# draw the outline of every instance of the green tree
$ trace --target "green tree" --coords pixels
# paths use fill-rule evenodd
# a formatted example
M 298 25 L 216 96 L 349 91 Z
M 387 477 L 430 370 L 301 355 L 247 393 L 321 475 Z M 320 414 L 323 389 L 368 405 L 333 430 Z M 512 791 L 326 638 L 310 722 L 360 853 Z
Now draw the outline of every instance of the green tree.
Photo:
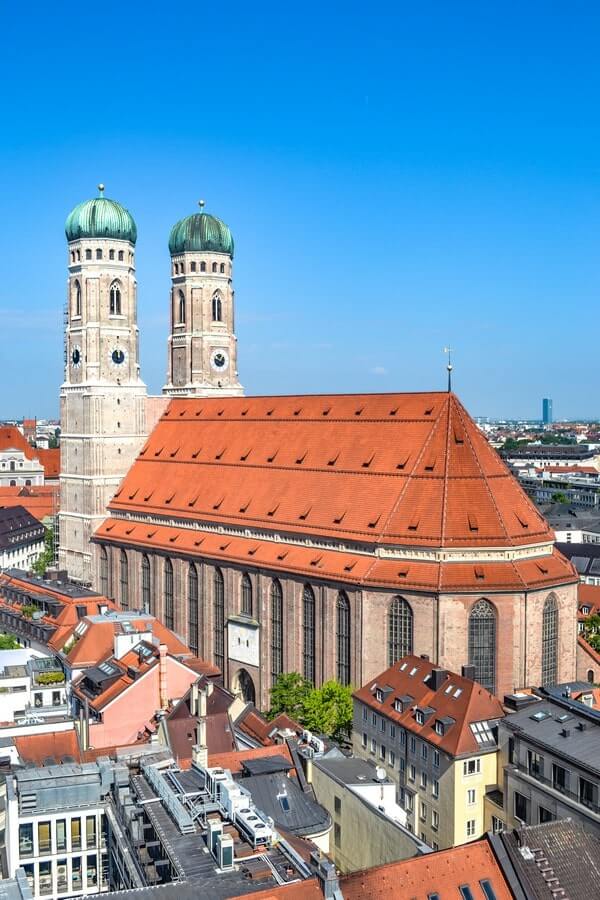
M 337 681 L 331 680 L 323 684 L 320 688 L 311 690 L 304 703 L 302 724 L 312 731 L 329 736 L 336 740 L 348 739 L 351 731 L 353 716 L 352 687 L 341 685 Z
M 565 493 L 560 491 L 553 493 L 551 498 L 553 502 L 560 503 L 564 503 L 562 504 L 568 503 L 568 499 Z
M 6 634 L 2 633 L 0 636 L 0 650 L 10 650 L 19 649 L 21 645 L 15 636 L 10 634 Z
M 283 712 L 302 724 L 302 716 L 305 700 L 313 688 L 310 682 L 297 672 L 280 674 L 271 690 L 271 708 L 268 714 L 268 718 L 272 718 Z
M 45 532 L 44 543 L 44 550 L 32 566 L 33 570 L 38 574 L 43 575 L 48 567 L 54 563 L 54 535 L 52 527 L 47 527 Z

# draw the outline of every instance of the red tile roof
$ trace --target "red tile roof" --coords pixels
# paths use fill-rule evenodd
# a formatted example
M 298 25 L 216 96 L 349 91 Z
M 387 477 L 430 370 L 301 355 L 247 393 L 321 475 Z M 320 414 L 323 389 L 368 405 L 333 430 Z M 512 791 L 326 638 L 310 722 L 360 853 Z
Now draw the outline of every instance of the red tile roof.
M 46 480 L 55 480 L 59 478 L 60 470 L 60 448 L 37 448 L 34 452 L 44 468 L 44 475 Z
M 209 766 L 219 767 L 230 770 L 234 774 L 239 774 L 242 770 L 243 763 L 249 760 L 266 758 L 276 756 L 283 756 L 293 767 L 293 761 L 287 744 L 274 744 L 272 745 L 243 750 L 238 750 L 222 753 L 214 753 L 209 755 Z
M 289 884 L 275 887 L 270 887 L 264 890 L 256 892 L 252 892 L 251 897 L 255 900 L 323 900 L 323 894 L 315 877 L 309 879 Z M 243 895 L 238 895 L 229 899 L 231 900 L 246 900 L 249 895 L 246 891 Z
M 430 662 L 416 656 L 406 656 L 355 692 L 353 696 L 381 715 L 396 723 L 452 756 L 484 752 L 496 747 L 478 743 L 470 726 L 473 723 L 502 719 L 504 715 L 503 707 L 497 698 L 476 682 L 450 672 L 436 691 L 430 687 L 429 676 L 437 667 Z M 423 725 L 417 724 L 414 707 L 433 709 Z M 435 721 L 446 717 L 453 719 L 454 723 L 445 728 L 442 735 L 435 732 Z M 410 697 L 411 701 L 404 704 L 404 711 L 399 712 L 394 709 L 394 701 L 402 697 Z M 376 698 L 376 688 L 384 689 L 384 700 L 380 703 Z
M 579 618 L 582 622 L 591 615 L 597 614 L 600 610 L 600 585 L 592 585 L 581 582 L 578 585 L 578 602 Z M 589 607 L 589 613 L 583 615 L 582 610 L 582 606 Z
M 15 746 L 21 759 L 25 764 L 30 763 L 38 766 L 43 765 L 45 759 L 52 758 L 60 764 L 67 755 L 77 762 L 81 762 L 81 754 L 77 732 L 73 729 L 68 731 L 23 735 L 14 738 Z
M 57 513 L 58 509 L 58 484 L 53 485 L 33 486 L 0 487 L 0 507 L 22 506 L 36 518 L 40 521 Z
M 460 897 L 459 887 L 469 884 L 474 898 L 485 898 L 479 882 L 489 880 L 497 900 L 512 900 L 513 895 L 486 839 L 444 851 L 441 851 L 342 877 L 340 886 L 345 900 L 426 900 L 428 895 L 439 894 L 440 900 Z
M 37 457 L 37 452 L 29 443 L 19 429 L 15 426 L 2 426 L 0 429 L 0 451 L 12 449 L 17 450 L 24 453 L 25 457 L 29 459 L 33 459 Z
M 62 641 L 59 647 L 57 639 L 53 640 L 53 649 L 62 649 L 74 635 L 77 639 L 66 655 L 70 665 L 74 668 L 97 665 L 113 655 L 115 635 L 122 630 L 120 620 L 107 616 L 105 621 L 92 621 L 87 617 L 75 621 L 70 631 L 62 637 Z M 180 639 L 157 619 L 150 615 L 146 617 L 132 617 L 130 621 L 131 628 L 142 633 L 150 630 L 158 642 L 166 644 L 170 654 L 185 657 L 192 657 L 191 652 Z M 81 636 L 75 635 L 75 630 L 83 621 L 87 627 Z

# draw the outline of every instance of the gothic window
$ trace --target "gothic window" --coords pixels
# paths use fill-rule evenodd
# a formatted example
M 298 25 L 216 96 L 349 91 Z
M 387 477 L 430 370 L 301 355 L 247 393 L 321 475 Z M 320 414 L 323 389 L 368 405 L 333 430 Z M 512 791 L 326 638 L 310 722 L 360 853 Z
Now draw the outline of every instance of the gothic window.
M 410 605 L 403 597 L 393 597 L 388 616 L 388 662 L 390 666 L 399 660 L 413 652 L 413 613 Z
M 558 627 L 558 608 L 555 596 L 551 595 L 546 599 L 543 610 L 542 633 L 542 686 L 553 685 L 557 683 L 557 661 Z
M 191 269 L 192 272 L 196 272 L 197 266 L 196 262 L 194 261 L 192 261 L 190 265 Z
M 148 556 L 145 553 L 142 557 L 141 569 L 142 581 L 142 608 L 144 613 L 151 613 L 151 573 L 150 564 Z
M 108 597 L 108 556 L 106 548 L 102 546 L 100 549 L 100 592 L 103 596 Z
M 81 316 L 81 286 L 78 280 L 75 282 L 74 289 L 75 295 L 74 314 L 76 316 Z
M 186 320 L 185 299 L 184 293 L 181 291 L 179 291 L 178 296 L 178 318 L 179 324 L 184 324 Z
M 118 260 L 120 261 L 124 261 L 124 251 L 120 250 L 119 252 L 118 250 Z
M 188 641 L 190 649 L 194 655 L 198 656 L 198 574 L 197 569 L 194 563 L 190 563 L 188 574 L 188 617 L 189 639 Z
M 115 253 L 114 249 L 111 249 L 109 252 L 109 258 L 111 261 L 115 259 Z
M 183 274 L 185 273 L 185 266 L 183 262 L 180 265 L 180 273 Z
M 337 654 L 337 680 L 341 685 L 346 685 L 350 684 L 350 653 L 351 649 L 350 636 L 350 605 L 348 597 L 344 591 L 339 591 L 337 599 L 336 634 Z
M 222 302 L 220 297 L 218 293 L 213 296 L 212 303 L 212 315 L 213 321 L 222 321 Z
M 222 263 L 220 265 L 220 273 L 223 274 L 225 273 L 225 265 L 226 264 Z
M 81 257 L 80 250 L 78 250 L 77 249 L 76 254 L 77 261 L 80 261 L 81 259 Z
M 594 671 L 591 669 L 587 671 L 587 679 L 588 683 L 593 684 L 594 682 Z
M 214 577 L 214 661 L 221 671 L 223 671 L 224 663 L 224 581 L 222 573 L 219 568 L 215 568 Z
M 73 252 L 72 251 L 70 255 L 71 259 L 71 263 L 74 263 L 75 261 L 75 253 Z
M 212 272 L 215 273 L 217 272 L 217 264 L 218 263 L 214 262 L 212 264 Z
M 121 315 L 121 292 L 119 282 L 113 282 L 110 287 L 110 315 Z
M 86 260 L 91 260 L 92 258 L 92 253 L 91 249 L 86 249 L 86 254 L 85 252 L 86 258 Z
M 243 574 L 241 586 L 241 611 L 243 615 L 252 616 L 253 612 L 253 601 L 252 584 L 248 573 Z
M 272 685 L 274 685 L 278 677 L 283 671 L 283 597 L 281 585 L 278 579 L 274 579 L 271 584 L 270 592 L 271 608 L 271 677 Z
M 315 680 L 315 597 L 314 592 L 310 585 L 306 584 L 303 589 L 303 676 L 313 684 Z
M 96 252 L 96 258 L 97 260 L 101 260 L 102 258 L 102 251 L 101 249 L 97 249 Z
M 164 590 L 165 612 L 165 624 L 168 629 L 173 630 L 174 626 L 174 609 L 173 586 L 173 565 L 168 557 L 165 562 L 164 573 Z
M 475 680 L 492 693 L 495 693 L 496 663 L 496 615 L 493 606 L 486 600 L 482 598 L 473 606 L 469 616 L 468 643 L 469 663 L 475 667 Z
M 128 558 L 125 551 L 121 549 L 120 556 L 120 602 L 123 609 L 128 611 L 129 605 L 129 577 Z

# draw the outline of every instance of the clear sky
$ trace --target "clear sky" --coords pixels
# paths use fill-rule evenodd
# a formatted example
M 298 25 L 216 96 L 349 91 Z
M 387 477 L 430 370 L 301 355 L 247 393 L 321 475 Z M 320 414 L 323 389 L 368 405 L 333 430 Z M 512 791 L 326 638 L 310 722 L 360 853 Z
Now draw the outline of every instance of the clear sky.
M 2 5 L 0 154 L 0 320 L 3 366 L 0 417 L 57 415 L 62 366 L 62 314 L 66 290 L 64 219 L 74 204 L 95 195 L 98 181 L 133 213 L 138 227 L 137 264 L 142 375 L 152 392 L 159 392 L 165 377 L 169 280 L 168 233 L 174 221 L 195 210 L 198 198 L 230 225 L 236 242 L 235 278 L 240 378 L 248 393 L 426 390 L 445 386 L 443 345 L 455 346 L 455 388 L 473 415 L 540 416 L 542 396 L 553 397 L 555 417 L 600 416 L 598 329 L 600 214 L 599 64 L 600 6 L 593 2 L 440 2 L 248 3 L 166 2 L 34 3 Z

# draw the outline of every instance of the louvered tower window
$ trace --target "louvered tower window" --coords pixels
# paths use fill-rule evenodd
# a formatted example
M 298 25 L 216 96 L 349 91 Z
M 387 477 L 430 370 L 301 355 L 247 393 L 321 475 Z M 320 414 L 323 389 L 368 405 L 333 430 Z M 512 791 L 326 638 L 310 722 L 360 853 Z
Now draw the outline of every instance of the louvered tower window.
M 337 648 L 337 679 L 340 684 L 345 685 L 350 684 L 350 663 L 351 641 L 350 608 L 349 599 L 344 591 L 339 591 L 337 599 L 336 638 Z
M 173 586 L 173 566 L 170 559 L 166 559 L 164 570 L 164 590 L 165 612 L 165 624 L 168 629 L 172 630 L 174 627 L 174 609 Z
M 551 594 L 545 602 L 543 610 L 542 635 L 542 686 L 554 685 L 557 681 L 558 623 L 558 608 L 555 596 Z
M 314 592 L 310 585 L 305 585 L 303 591 L 303 673 L 305 678 L 314 684 L 315 678 L 315 597 Z
M 120 602 L 123 609 L 128 611 L 129 607 L 129 570 L 127 554 L 125 550 L 121 550 L 120 555 Z
M 121 315 L 121 292 L 119 282 L 112 282 L 110 289 L 110 315 Z
M 475 668 L 475 680 L 492 693 L 495 693 L 496 675 L 496 615 L 493 606 L 486 600 L 482 598 L 473 607 L 469 616 L 469 636 L 468 640 L 469 662 Z
M 106 548 L 102 546 L 100 549 L 100 593 L 106 597 L 108 597 L 108 556 Z
M 212 315 L 213 321 L 222 321 L 222 302 L 220 297 L 218 293 L 213 296 L 212 303 Z
M 273 686 L 278 677 L 283 671 L 283 597 L 281 585 L 278 579 L 274 579 L 271 584 L 270 592 L 271 610 L 271 680 Z
M 388 616 L 388 662 L 390 666 L 405 656 L 413 653 L 413 613 L 410 605 L 403 597 L 395 597 L 392 601 Z
M 179 291 L 178 296 L 178 320 L 179 324 L 184 324 L 186 321 L 185 297 L 182 291 Z
M 214 574 L 214 661 L 221 671 L 223 671 L 224 663 L 224 580 L 220 569 L 216 568 Z
M 198 655 L 198 573 L 194 563 L 190 563 L 188 573 L 188 642 L 190 649 L 194 655 Z
M 243 574 L 241 588 L 241 611 L 243 615 L 252 616 L 253 612 L 253 597 L 252 584 L 248 573 Z
M 142 608 L 144 613 L 151 613 L 151 577 L 150 562 L 148 557 L 145 553 L 142 557 L 141 567 L 142 595 Z

